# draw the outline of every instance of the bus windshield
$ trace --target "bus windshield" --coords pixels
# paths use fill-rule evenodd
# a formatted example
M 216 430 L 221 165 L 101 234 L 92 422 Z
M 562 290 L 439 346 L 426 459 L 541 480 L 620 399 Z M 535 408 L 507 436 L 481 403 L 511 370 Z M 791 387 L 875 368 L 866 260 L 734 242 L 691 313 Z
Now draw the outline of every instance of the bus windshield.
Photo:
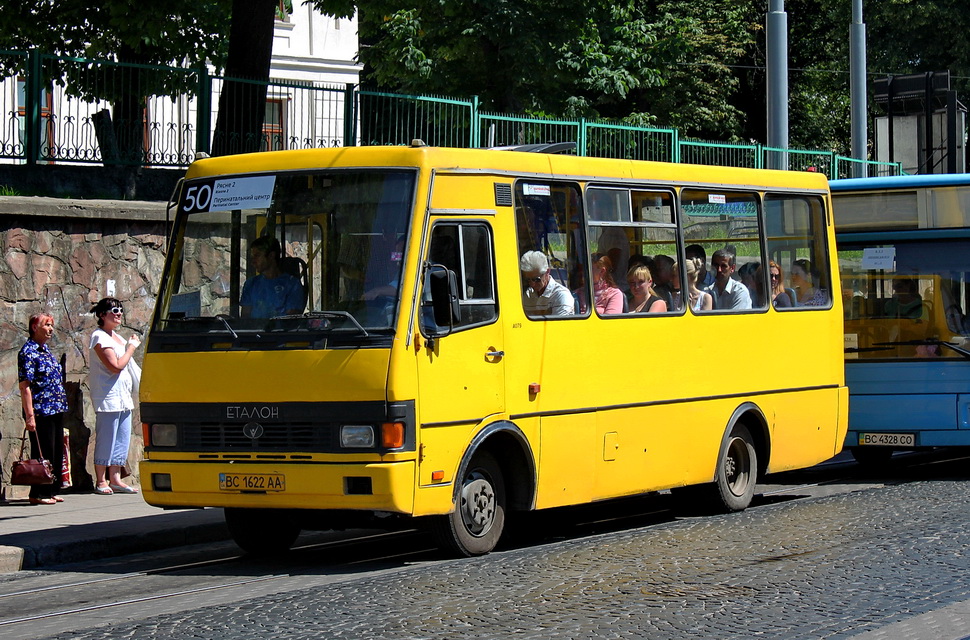
M 349 169 L 262 175 L 223 176 L 186 181 L 182 187 L 166 278 L 162 284 L 151 349 L 177 350 L 318 348 L 390 345 L 399 300 L 407 232 L 413 208 L 415 171 Z
M 967 315 L 970 292 L 970 242 L 963 240 L 940 241 L 935 240 L 905 240 L 890 242 L 842 242 L 839 248 L 846 321 L 846 357 L 864 359 L 965 358 L 970 321 Z

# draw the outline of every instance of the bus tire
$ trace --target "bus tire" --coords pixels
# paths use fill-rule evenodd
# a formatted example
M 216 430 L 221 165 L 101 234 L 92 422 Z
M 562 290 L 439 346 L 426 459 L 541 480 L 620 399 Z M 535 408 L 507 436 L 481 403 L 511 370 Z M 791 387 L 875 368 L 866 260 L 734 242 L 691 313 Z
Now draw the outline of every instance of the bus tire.
M 483 451 L 475 454 L 467 468 L 462 479 L 454 510 L 451 514 L 432 517 L 432 532 L 439 547 L 463 557 L 469 557 L 487 554 L 495 548 L 502 534 L 505 523 L 505 490 L 503 477 L 498 463 L 490 453 Z
M 283 554 L 288 551 L 302 530 L 286 513 L 278 510 L 262 509 L 224 508 L 224 513 L 227 526 L 230 534 L 235 543 L 249 555 L 264 557 Z
M 758 472 L 757 453 L 748 428 L 742 424 L 736 424 L 719 455 L 715 476 L 715 496 L 717 509 L 724 512 L 735 512 L 745 510 L 750 504 L 754 494 Z

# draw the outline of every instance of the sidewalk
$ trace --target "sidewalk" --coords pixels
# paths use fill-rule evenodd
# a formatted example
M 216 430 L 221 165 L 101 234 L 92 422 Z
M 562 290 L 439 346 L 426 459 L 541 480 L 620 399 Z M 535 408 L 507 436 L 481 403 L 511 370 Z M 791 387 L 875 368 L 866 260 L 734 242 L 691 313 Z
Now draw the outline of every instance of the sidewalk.
M 79 494 L 65 493 L 64 502 L 53 505 L 30 505 L 26 499 L 0 501 L 0 573 L 4 573 L 78 561 L 123 555 L 183 545 L 224 540 L 229 538 L 221 509 L 187 510 L 168 511 L 147 505 L 140 494 L 101 496 L 90 493 Z

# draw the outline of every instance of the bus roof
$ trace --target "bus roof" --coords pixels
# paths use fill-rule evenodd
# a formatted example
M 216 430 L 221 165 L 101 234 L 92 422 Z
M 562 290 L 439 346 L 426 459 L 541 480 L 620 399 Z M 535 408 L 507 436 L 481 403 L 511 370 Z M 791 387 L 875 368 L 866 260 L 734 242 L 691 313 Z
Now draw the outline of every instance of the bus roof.
M 970 184 L 970 174 L 961 173 L 959 174 L 935 174 L 892 176 L 830 180 L 829 185 L 832 192 L 850 191 L 899 189 L 966 185 Z
M 608 181 L 621 178 L 642 180 L 673 181 L 688 184 L 719 184 L 734 186 L 746 185 L 758 188 L 791 188 L 824 191 L 828 188 L 824 175 L 817 173 L 629 160 L 507 150 L 467 149 L 424 146 L 366 146 L 352 147 L 273 151 L 199 159 L 190 166 L 186 174 L 187 179 L 222 175 L 342 167 L 393 167 L 432 168 L 449 171 L 475 170 L 524 173 L 539 176 Z

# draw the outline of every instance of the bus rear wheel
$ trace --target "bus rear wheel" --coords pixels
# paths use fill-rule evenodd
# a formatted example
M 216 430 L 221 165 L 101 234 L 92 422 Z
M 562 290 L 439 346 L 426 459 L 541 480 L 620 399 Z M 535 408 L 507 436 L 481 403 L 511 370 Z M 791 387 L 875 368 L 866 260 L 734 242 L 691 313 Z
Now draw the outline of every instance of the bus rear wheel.
M 461 480 L 461 484 L 454 511 L 448 515 L 432 517 L 432 531 L 439 546 L 460 556 L 467 557 L 482 555 L 493 550 L 501 537 L 505 522 L 505 491 L 504 482 L 499 465 L 493 456 L 486 452 L 478 452 L 473 458 Z
M 746 426 L 737 423 L 732 430 L 725 447 L 720 453 L 715 474 L 716 505 L 719 510 L 726 512 L 734 512 L 746 509 L 752 501 L 757 480 L 757 453 L 750 433 Z
M 270 556 L 283 554 L 288 551 L 302 530 L 289 516 L 285 511 L 266 509 L 225 508 L 224 515 L 229 532 L 235 543 L 249 555 L 258 556 Z

